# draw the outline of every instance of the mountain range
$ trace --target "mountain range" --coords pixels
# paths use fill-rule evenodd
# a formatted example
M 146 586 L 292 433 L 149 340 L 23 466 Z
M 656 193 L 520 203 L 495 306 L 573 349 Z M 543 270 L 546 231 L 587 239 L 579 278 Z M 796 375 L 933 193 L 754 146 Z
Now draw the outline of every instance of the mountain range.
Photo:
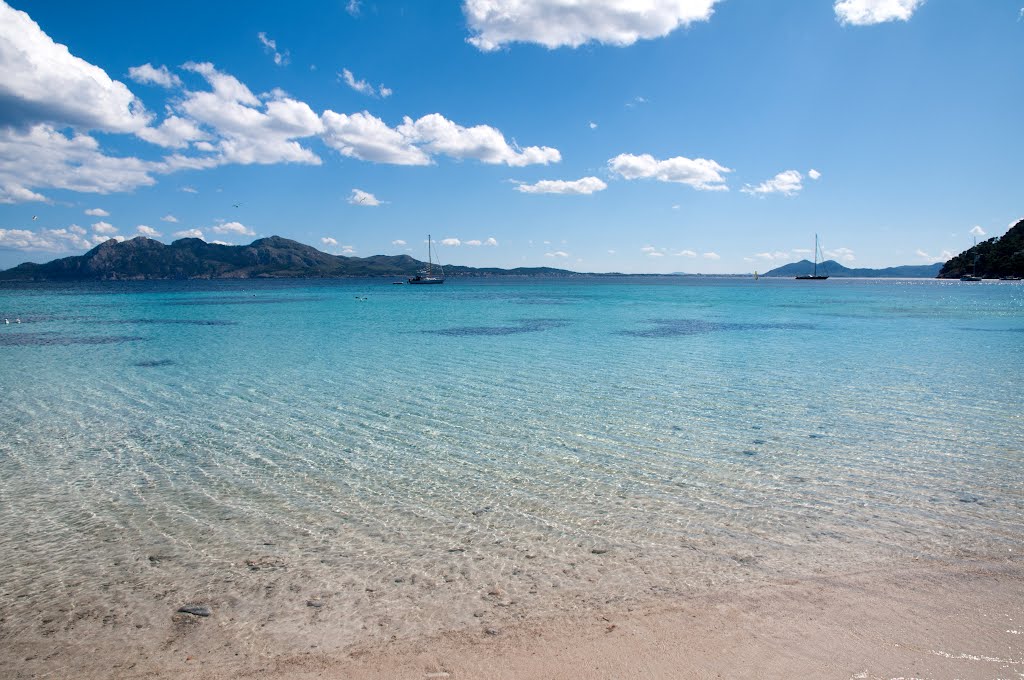
M 276 236 L 260 239 L 243 246 L 212 244 L 196 238 L 183 238 L 169 244 L 140 236 L 124 241 L 108 240 L 82 255 L 62 258 L 44 264 L 24 263 L 0 273 L 0 281 L 137 280 L 243 278 L 332 278 L 382 276 L 405 277 L 425 269 L 426 264 L 407 255 L 358 257 L 332 255 L 296 241 Z M 444 271 L 451 276 L 574 276 L 575 272 L 545 267 L 508 269 L 447 266 Z
M 879 269 L 859 268 L 848 268 L 833 260 L 829 260 L 822 263 L 818 263 L 817 268 L 818 273 L 827 273 L 829 277 L 841 278 L 848 277 L 877 278 L 935 278 L 943 266 L 942 262 L 925 265 L 906 265 Z M 805 259 L 798 262 L 783 265 L 760 275 L 767 277 L 793 277 L 812 273 L 814 266 L 812 262 Z

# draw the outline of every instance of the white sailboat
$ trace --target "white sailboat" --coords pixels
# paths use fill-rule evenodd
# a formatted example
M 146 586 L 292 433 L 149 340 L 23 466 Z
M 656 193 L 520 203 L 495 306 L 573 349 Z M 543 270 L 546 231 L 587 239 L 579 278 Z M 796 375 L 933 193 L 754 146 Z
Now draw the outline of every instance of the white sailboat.
M 440 263 L 437 265 L 440 272 L 440 276 L 433 274 L 432 251 L 432 243 L 430 235 L 428 233 L 428 260 L 427 267 L 417 275 L 407 279 L 409 284 L 443 284 L 445 280 L 443 268 Z
M 830 278 L 824 266 L 824 256 L 820 248 L 817 234 L 815 234 L 814 268 L 812 274 L 795 276 L 796 280 L 824 280 Z M 819 254 L 821 254 L 822 260 L 822 268 L 825 273 L 821 275 L 817 274 L 818 258 Z

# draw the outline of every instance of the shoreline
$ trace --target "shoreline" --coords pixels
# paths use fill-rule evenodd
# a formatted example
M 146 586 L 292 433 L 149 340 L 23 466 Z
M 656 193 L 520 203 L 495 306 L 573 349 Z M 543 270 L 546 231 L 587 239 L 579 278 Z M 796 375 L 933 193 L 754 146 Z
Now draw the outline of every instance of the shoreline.
M 332 653 L 282 651 L 266 648 L 235 652 L 214 618 L 178 617 L 163 630 L 138 631 L 149 636 L 145 653 L 131 654 L 132 638 L 83 641 L 54 649 L 53 640 L 11 645 L 0 656 L 7 677 L 146 678 L 203 678 L 207 680 L 256 677 L 267 680 L 422 678 L 702 678 L 707 677 L 812 678 L 994 678 L 1024 674 L 1024 563 L 1015 558 L 1000 560 L 918 564 L 745 584 L 633 607 L 590 609 L 483 631 L 460 630 L 382 643 L 356 644 Z

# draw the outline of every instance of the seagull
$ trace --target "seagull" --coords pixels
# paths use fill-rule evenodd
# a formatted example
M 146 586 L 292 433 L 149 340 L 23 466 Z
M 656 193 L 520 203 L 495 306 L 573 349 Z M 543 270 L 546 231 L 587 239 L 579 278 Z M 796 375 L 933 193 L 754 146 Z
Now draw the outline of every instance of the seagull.
M 234 203 L 233 206 L 235 208 L 239 208 L 241 205 L 241 203 Z
M 34 221 L 38 220 L 38 216 L 33 214 L 32 219 Z

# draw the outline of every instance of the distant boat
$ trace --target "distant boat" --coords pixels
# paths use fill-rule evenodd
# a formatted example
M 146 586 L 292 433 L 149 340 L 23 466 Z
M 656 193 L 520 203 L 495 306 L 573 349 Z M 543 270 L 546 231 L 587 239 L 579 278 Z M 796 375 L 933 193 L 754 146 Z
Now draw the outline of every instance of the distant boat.
M 428 263 L 426 269 L 415 276 L 407 279 L 409 284 L 444 284 L 445 278 L 443 268 L 439 262 L 438 267 L 440 271 L 440 276 L 433 275 L 432 252 L 432 244 L 430 235 L 428 233 Z
M 974 257 L 972 265 L 972 275 L 967 275 L 965 274 L 960 277 L 960 281 L 965 282 L 978 282 L 982 281 L 982 278 L 976 275 L 976 266 L 978 258 L 976 249 L 977 241 L 975 237 L 974 242 Z
M 822 265 L 823 269 L 826 273 L 822 275 L 817 274 L 818 257 L 821 252 L 818 240 L 818 236 L 816 233 L 815 236 L 814 267 L 813 269 L 813 274 L 796 276 L 796 280 L 824 280 L 830 278 L 824 265 L 824 257 L 822 252 Z

